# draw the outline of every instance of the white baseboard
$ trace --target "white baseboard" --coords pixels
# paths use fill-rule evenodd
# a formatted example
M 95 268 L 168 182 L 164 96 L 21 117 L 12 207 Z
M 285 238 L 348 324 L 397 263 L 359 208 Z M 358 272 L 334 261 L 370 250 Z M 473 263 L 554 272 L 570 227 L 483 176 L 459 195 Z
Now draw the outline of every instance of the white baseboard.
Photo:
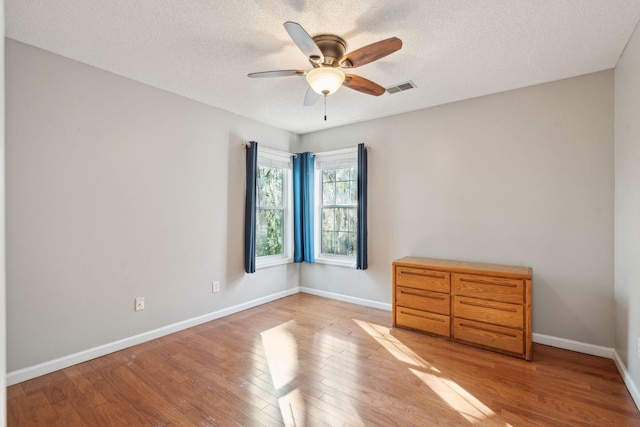
M 612 348 L 590 344 L 541 334 L 533 333 L 532 338 L 533 342 L 582 353 L 613 359 L 614 355 L 614 349 Z
M 393 310 L 390 303 L 382 303 L 382 302 L 354 297 L 342 294 L 334 293 L 306 287 L 300 287 L 300 292 L 332 299 L 355 304 L 389 311 Z
M 616 350 L 613 351 L 614 355 L 613 359 L 622 377 L 624 382 L 632 397 L 635 403 L 640 411 L 640 391 L 627 370 L 626 367 L 620 358 Z
M 189 319 L 123 339 L 73 354 L 32 366 L 7 373 L 6 378 L 7 385 L 9 386 L 43 375 L 130 347 L 214 320 L 251 308 L 301 292 L 299 287 L 290 289 L 210 313 Z

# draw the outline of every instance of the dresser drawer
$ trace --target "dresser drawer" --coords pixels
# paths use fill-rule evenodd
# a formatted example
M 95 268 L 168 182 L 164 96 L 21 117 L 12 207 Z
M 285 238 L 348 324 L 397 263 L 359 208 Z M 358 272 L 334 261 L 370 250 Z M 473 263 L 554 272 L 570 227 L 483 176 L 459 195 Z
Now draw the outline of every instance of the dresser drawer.
M 524 281 L 520 279 L 503 278 L 466 274 L 454 274 L 453 282 L 454 294 L 512 303 L 522 304 L 524 301 Z
M 413 288 L 433 291 L 446 293 L 450 293 L 450 273 L 425 269 L 406 267 L 396 267 L 395 273 L 396 275 L 396 286 L 401 286 Z
M 442 315 L 404 307 L 396 307 L 396 325 L 401 326 L 448 337 L 450 336 L 450 317 L 446 315 Z
M 427 291 L 420 289 L 408 288 L 400 286 L 396 288 L 396 304 L 399 306 L 406 307 L 438 313 L 448 315 L 450 314 L 450 295 L 442 293 Z
M 494 325 L 490 325 L 469 320 L 455 318 L 453 326 L 453 337 L 460 340 L 494 348 L 522 355 L 524 354 L 524 346 L 523 331 L 515 330 Z
M 453 312 L 454 316 L 499 325 L 516 328 L 523 328 L 524 324 L 524 309 L 522 305 L 518 305 L 458 296 L 454 296 Z

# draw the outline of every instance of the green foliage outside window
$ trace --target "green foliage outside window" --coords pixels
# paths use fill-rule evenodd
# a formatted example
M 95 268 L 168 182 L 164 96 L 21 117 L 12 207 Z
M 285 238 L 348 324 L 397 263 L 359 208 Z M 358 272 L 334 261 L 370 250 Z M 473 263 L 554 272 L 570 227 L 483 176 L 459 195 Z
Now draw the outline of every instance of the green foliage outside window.
M 276 255 L 284 255 L 284 169 L 264 166 L 258 166 L 257 177 L 257 199 L 256 232 L 256 257 Z
M 355 167 L 347 168 L 326 169 L 322 170 L 322 208 L 321 253 L 350 256 L 355 256 L 356 252 L 357 207 L 357 172 Z

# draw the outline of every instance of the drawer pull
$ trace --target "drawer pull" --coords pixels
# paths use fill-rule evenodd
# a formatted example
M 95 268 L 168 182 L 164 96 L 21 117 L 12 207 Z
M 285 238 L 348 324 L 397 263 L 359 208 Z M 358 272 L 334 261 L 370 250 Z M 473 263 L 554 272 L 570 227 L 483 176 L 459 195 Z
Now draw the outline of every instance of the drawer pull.
M 491 330 L 493 329 L 479 327 L 475 325 L 471 325 L 467 324 L 461 322 L 460 325 L 461 327 L 479 330 L 492 333 L 510 337 L 515 338 L 519 337 L 515 334 L 506 333 L 501 331 Z
M 429 294 L 425 294 L 417 292 L 414 292 L 402 290 L 399 292 L 402 294 L 421 297 L 434 300 L 445 301 L 445 298 L 442 296 L 434 296 Z
M 431 317 L 427 315 L 418 315 L 412 312 L 406 312 L 402 310 L 400 310 L 400 313 L 405 315 L 422 318 L 433 321 L 442 322 L 444 322 L 444 320 L 440 318 L 437 318 Z
M 445 276 L 442 274 L 437 274 L 421 273 L 405 271 L 400 271 L 400 274 L 416 276 L 433 278 L 438 279 L 445 279 Z
M 490 309 L 503 311 L 508 312 L 515 313 L 519 312 L 514 308 L 511 308 L 497 307 L 485 304 L 466 301 L 460 301 L 459 303 L 462 305 L 467 305 L 484 308 L 488 308 Z
M 462 276 L 459 280 L 462 282 L 475 283 L 491 285 L 502 286 L 506 287 L 517 288 L 518 285 L 513 283 L 495 282 L 482 280 L 480 279 L 471 279 L 463 277 Z

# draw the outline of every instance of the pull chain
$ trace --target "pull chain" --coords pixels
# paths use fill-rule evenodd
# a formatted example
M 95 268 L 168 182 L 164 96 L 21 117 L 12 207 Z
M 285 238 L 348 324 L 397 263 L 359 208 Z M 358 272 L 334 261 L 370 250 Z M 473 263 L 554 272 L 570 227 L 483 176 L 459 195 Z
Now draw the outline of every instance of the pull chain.
M 326 102 L 327 96 L 329 93 L 330 92 L 326 90 L 322 92 L 324 96 L 324 121 L 327 121 L 326 106 Z
M 327 121 L 326 106 L 326 98 L 327 98 L 325 94 L 324 99 L 324 121 Z

